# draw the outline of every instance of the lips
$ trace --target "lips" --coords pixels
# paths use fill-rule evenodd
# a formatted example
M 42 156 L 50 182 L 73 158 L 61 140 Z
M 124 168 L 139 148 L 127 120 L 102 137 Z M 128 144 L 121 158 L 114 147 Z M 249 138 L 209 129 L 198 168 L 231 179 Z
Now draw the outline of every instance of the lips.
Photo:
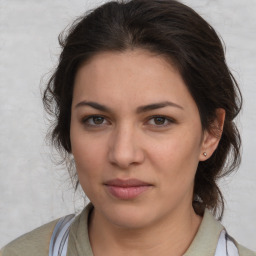
M 112 179 L 114 180 L 110 180 L 105 183 L 104 184 L 110 194 L 115 197 L 122 200 L 129 200 L 137 198 L 140 195 L 148 190 L 152 187 L 152 184 L 147 183 L 136 179 L 130 179 L 126 180 L 116 179 Z

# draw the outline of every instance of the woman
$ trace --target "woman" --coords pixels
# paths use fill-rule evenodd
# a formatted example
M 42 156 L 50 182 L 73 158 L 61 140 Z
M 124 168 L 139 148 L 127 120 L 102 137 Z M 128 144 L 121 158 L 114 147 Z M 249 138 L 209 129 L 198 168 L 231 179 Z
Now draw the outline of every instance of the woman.
M 39 228 L 19 238 L 2 249 L 2 256 L 15 255 L 174 255 L 256 255 L 237 243 L 214 217 L 222 219 L 224 208 L 222 195 L 217 185 L 217 180 L 233 171 L 240 163 L 240 138 L 234 120 L 241 108 L 241 97 L 238 85 L 226 65 L 222 44 L 213 28 L 189 7 L 172 0 L 133 0 L 125 2 L 111 2 L 103 5 L 75 22 L 70 29 L 67 35 L 62 37 L 60 42 L 63 47 L 58 66 L 48 84 L 43 98 L 46 109 L 57 118 L 52 133 L 52 141 L 57 148 L 65 153 L 65 160 L 73 155 L 79 183 L 91 202 L 78 217 L 67 216 Z

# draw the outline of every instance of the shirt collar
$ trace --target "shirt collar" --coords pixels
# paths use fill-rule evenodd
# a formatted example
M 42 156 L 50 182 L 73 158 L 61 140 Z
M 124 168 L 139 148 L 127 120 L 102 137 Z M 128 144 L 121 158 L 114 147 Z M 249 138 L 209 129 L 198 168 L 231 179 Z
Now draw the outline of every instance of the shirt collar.
M 203 255 L 214 256 L 219 237 L 221 232 L 224 228 L 219 221 L 216 220 L 207 208 L 204 213 L 203 219 L 201 223 L 198 231 L 194 239 L 186 252 L 183 256 L 194 256 Z M 94 206 L 90 203 L 89 203 L 82 212 L 75 220 L 71 226 L 69 236 L 68 248 L 67 255 L 79 255 L 94 256 L 90 245 L 88 230 L 88 223 L 89 215 Z

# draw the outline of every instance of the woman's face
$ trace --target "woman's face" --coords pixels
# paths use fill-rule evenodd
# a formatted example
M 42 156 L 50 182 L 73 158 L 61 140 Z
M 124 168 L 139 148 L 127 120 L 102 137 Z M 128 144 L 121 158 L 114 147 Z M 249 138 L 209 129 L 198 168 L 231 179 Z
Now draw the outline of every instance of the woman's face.
M 97 55 L 79 69 L 75 80 L 72 107 L 71 128 L 71 144 L 80 183 L 84 191 L 95 207 L 95 212 L 106 221 L 122 227 L 134 228 L 143 227 L 160 221 L 175 215 L 179 215 L 192 209 L 192 203 L 194 180 L 198 162 L 204 158 L 202 146 L 204 138 L 197 106 L 187 89 L 178 71 L 168 62 L 164 58 L 154 55 L 147 51 L 136 49 L 120 53 L 114 52 L 105 52 Z

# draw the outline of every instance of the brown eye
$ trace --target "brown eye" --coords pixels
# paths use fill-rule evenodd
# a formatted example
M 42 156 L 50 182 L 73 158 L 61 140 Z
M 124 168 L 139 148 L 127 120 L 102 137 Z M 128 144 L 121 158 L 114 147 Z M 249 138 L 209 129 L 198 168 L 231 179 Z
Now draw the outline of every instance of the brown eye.
M 97 116 L 92 118 L 95 125 L 96 123 L 98 125 L 103 123 L 104 122 L 104 118 L 102 117 Z
M 148 123 L 152 126 L 159 127 L 159 128 L 164 127 L 171 125 L 176 122 L 174 120 L 168 117 L 162 116 L 153 116 L 149 119 Z
M 154 120 L 155 124 L 158 125 L 163 125 L 165 123 L 166 119 L 167 118 L 161 117 L 155 117 Z
M 93 126 L 97 127 L 98 126 L 102 126 L 107 124 L 107 120 L 104 117 L 95 115 L 96 116 L 92 116 L 86 117 L 86 118 L 82 120 L 82 122 L 85 126 L 89 126 L 93 127 Z

